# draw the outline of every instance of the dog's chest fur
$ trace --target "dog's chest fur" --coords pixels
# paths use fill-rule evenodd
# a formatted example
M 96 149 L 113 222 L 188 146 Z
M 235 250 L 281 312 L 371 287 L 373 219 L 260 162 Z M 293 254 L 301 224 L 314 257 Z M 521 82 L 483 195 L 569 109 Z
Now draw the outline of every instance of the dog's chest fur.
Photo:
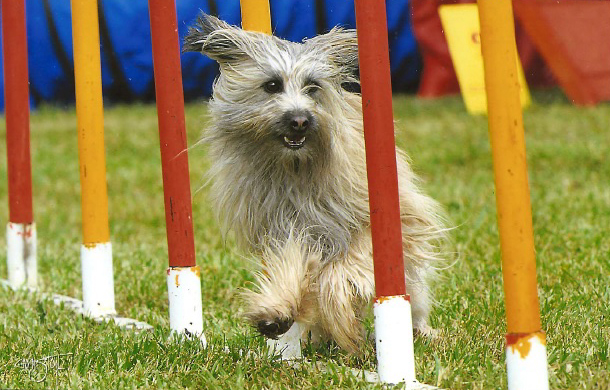
M 210 172 L 213 176 L 212 195 L 220 219 L 226 231 L 233 230 L 239 243 L 256 252 L 262 251 L 271 240 L 283 242 L 291 235 L 302 235 L 311 249 L 322 251 L 324 260 L 346 254 L 353 235 L 368 225 L 369 216 L 365 166 L 360 167 L 359 181 L 353 182 L 354 175 L 344 170 L 354 171 L 354 166 L 345 169 L 346 161 L 338 161 L 338 156 L 331 154 L 325 167 L 315 167 L 301 162 L 297 169 L 278 163 L 275 159 L 254 153 L 246 148 L 225 144 L 232 141 L 216 139 L 211 142 L 210 152 L 213 164 Z M 365 161 L 362 155 L 358 160 Z

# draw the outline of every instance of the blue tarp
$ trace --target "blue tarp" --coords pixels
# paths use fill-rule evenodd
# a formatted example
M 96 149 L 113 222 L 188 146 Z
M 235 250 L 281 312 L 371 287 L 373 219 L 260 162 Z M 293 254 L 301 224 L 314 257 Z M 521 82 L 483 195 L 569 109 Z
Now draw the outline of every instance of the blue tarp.
M 146 101 L 154 99 L 154 88 L 150 30 L 147 0 L 98 0 L 100 11 L 100 36 L 102 55 L 102 75 L 104 98 L 108 101 Z M 31 100 L 33 104 L 41 102 L 70 103 L 74 101 L 73 57 L 72 51 L 70 1 L 26 0 L 26 6 Z M 355 28 L 354 1 L 338 0 L 271 0 L 273 32 L 276 36 L 295 41 L 324 32 L 337 25 Z M 392 0 L 387 2 L 387 8 L 393 87 L 401 91 L 413 89 L 418 79 L 420 64 L 415 41 L 410 25 L 408 0 Z M 201 10 L 219 17 L 229 23 L 239 25 L 240 21 L 239 0 L 177 0 L 177 9 L 179 33 L 182 39 Z M 186 99 L 209 96 L 212 84 L 218 70 L 214 62 L 197 53 L 185 53 L 181 55 L 184 89 Z M 3 92 L 0 96 L 0 107 L 4 106 Z M 3 79 L 0 86 L 3 91 Z

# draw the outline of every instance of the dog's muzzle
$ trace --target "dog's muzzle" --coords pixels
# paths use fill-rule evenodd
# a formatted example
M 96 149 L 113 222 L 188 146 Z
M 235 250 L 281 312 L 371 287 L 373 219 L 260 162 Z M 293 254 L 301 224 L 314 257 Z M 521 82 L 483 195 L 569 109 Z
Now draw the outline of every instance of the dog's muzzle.
M 307 139 L 308 133 L 312 127 L 313 119 L 312 114 L 305 110 L 293 110 L 285 113 L 282 119 L 283 127 L 288 130 L 281 135 L 281 139 L 285 147 L 293 150 L 297 150 L 303 147 Z

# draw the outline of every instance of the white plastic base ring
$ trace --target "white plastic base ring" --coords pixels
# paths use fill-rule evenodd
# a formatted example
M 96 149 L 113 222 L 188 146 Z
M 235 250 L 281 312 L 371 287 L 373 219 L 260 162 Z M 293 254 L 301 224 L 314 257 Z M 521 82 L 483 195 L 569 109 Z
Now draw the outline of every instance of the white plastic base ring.
M 8 279 L 11 287 L 16 288 L 26 286 L 31 288 L 35 288 L 37 284 L 37 264 L 36 243 L 37 239 L 35 223 L 25 224 L 8 222 L 7 227 L 7 231 L 6 235 L 7 243 L 7 257 Z
M 513 390 L 549 390 L 545 335 L 541 332 L 534 333 L 521 335 L 508 335 L 506 351 L 508 389 Z
M 169 302 L 170 326 L 172 334 L 184 335 L 199 338 L 204 348 L 207 344 L 203 329 L 202 299 L 201 292 L 200 269 L 197 265 L 193 267 L 170 267 L 167 271 L 167 278 Z
M 116 314 L 115 305 L 113 276 L 112 255 L 112 247 L 110 242 L 105 243 L 89 244 L 81 246 L 81 253 L 83 308 L 85 315 L 92 317 L 96 317 Z
M 268 347 L 271 354 L 280 354 L 282 360 L 302 359 L 301 340 L 305 329 L 304 326 L 297 322 L 294 322 L 290 329 L 276 340 L 268 339 L 267 342 Z
M 379 378 L 382 383 L 395 384 L 405 382 L 408 388 L 412 383 L 416 383 L 413 344 L 413 332 L 411 314 L 411 306 L 407 296 L 403 295 L 380 297 L 374 301 L 375 333 Z

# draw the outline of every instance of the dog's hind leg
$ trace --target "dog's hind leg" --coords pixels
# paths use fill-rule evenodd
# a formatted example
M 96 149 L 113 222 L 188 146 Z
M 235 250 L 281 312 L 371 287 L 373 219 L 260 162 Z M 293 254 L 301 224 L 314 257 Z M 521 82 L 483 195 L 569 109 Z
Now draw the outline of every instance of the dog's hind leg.
M 363 310 L 370 302 L 374 295 L 374 279 L 372 259 L 372 250 L 370 242 L 370 235 L 363 234 L 362 237 L 356 238 L 345 257 L 338 259 L 328 260 L 322 267 L 318 276 L 318 286 L 319 290 L 318 303 L 321 323 L 326 333 L 342 348 L 352 353 L 359 353 L 363 344 L 364 334 L 361 319 Z
M 413 271 L 409 272 L 407 262 L 406 267 L 406 291 L 410 298 L 412 314 L 413 328 L 416 335 L 433 338 L 438 335 L 438 331 L 434 329 L 429 325 L 428 320 L 429 314 L 432 308 L 433 302 L 433 298 L 428 285 L 425 280 L 430 277 L 426 276 L 419 276 L 421 280 L 414 280 L 412 276 Z M 426 273 L 426 271 L 419 269 L 419 274 Z
M 438 248 L 442 239 L 442 233 L 438 233 L 438 228 L 422 228 L 413 223 L 409 224 L 407 218 L 403 218 L 403 246 L 406 286 L 406 291 L 410 296 L 414 332 L 420 336 L 434 337 L 439 333 L 429 326 L 428 320 L 434 301 L 430 287 L 436 277 L 435 265 L 442 264 L 441 254 Z

